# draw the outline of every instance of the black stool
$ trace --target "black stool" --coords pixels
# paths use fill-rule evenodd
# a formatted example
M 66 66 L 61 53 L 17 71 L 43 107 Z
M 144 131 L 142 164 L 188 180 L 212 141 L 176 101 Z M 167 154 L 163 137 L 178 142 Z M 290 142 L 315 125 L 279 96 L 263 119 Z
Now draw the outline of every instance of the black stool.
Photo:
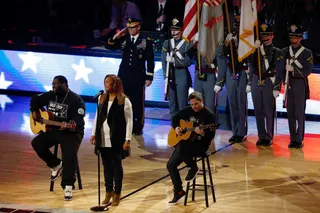
M 209 157 L 212 154 L 208 151 L 204 153 L 196 156 L 195 158 L 194 156 L 194 161 L 198 162 L 198 157 L 202 162 L 202 168 L 198 173 L 198 175 L 202 175 L 204 184 L 196 184 L 196 178 L 193 179 L 193 182 L 190 186 L 190 182 L 187 183 L 185 199 L 184 203 L 185 207 L 187 205 L 188 195 L 189 190 L 193 191 L 192 192 L 192 201 L 196 200 L 195 199 L 195 191 L 204 191 L 205 193 L 205 197 L 206 207 L 209 207 L 208 196 L 208 189 L 210 186 L 213 198 L 213 201 L 216 202 L 216 198 L 215 195 L 213 182 L 211 170 L 210 166 Z M 207 179 L 206 175 L 208 171 L 210 181 L 210 185 L 207 185 Z M 204 188 L 196 188 L 196 186 L 200 186 Z M 205 160 L 207 163 L 207 168 L 206 170 Z
M 76 171 L 75 175 L 78 182 L 79 191 L 80 190 L 82 190 L 82 184 L 80 172 L 78 161 L 78 157 L 77 159 L 77 162 Z M 54 155 L 57 156 L 58 152 L 58 146 L 60 145 L 56 144 L 54 147 Z M 54 187 L 54 182 L 56 182 L 51 180 L 50 183 L 50 191 L 53 191 Z

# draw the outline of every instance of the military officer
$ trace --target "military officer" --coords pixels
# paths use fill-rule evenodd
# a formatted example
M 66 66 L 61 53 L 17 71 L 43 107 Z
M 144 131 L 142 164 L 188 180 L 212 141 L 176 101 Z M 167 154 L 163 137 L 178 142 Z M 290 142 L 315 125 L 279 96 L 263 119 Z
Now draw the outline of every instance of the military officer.
M 274 123 L 275 103 L 275 99 L 273 95 L 274 86 L 276 75 L 276 71 L 280 70 L 281 66 L 281 50 L 273 46 L 272 42 L 274 37 L 272 25 L 264 23 L 260 25 L 259 33 L 261 41 L 259 40 L 255 41 L 256 52 L 249 57 L 250 78 L 252 99 L 253 101 L 255 115 L 258 133 L 258 140 L 256 145 L 262 145 L 266 146 L 271 145 L 274 133 Z M 258 62 L 257 51 L 260 51 L 260 66 L 261 70 L 259 72 Z
M 308 75 L 312 72 L 313 64 L 313 56 L 311 51 L 300 44 L 303 37 L 303 31 L 302 27 L 294 24 L 289 27 L 289 36 L 291 45 L 283 49 L 282 52 L 285 63 L 282 70 L 283 72 L 281 76 L 284 83 L 287 80 L 283 77 L 286 76 L 285 72 L 288 72 L 288 85 L 285 103 L 287 109 L 287 113 L 290 135 L 290 142 L 288 146 L 290 148 L 302 148 L 303 144 L 305 128 L 305 116 L 306 100 L 309 99 L 309 94 Z
M 122 60 L 119 68 L 118 75 L 122 81 L 125 94 L 129 97 L 133 108 L 133 133 L 137 135 L 143 134 L 144 120 L 144 98 L 145 88 L 152 84 L 154 73 L 154 58 L 153 43 L 151 37 L 144 37 L 140 35 L 140 20 L 132 18 L 128 18 L 127 23 L 127 28 L 121 31 L 108 40 L 105 48 L 112 49 L 122 49 Z M 129 35 L 125 34 L 128 30 Z M 147 63 L 147 69 L 146 66 L 146 61 Z
M 235 12 L 234 19 L 234 24 L 233 26 L 235 31 L 234 34 L 231 33 L 226 36 L 224 48 L 224 54 L 219 57 L 225 57 L 226 63 L 219 65 L 218 78 L 214 90 L 217 94 L 221 90 L 225 83 L 226 85 L 230 112 L 232 131 L 233 135 L 229 140 L 229 142 L 242 142 L 246 140 L 247 130 L 247 93 L 250 92 L 250 86 L 246 84 L 248 84 L 248 65 L 246 59 L 241 62 L 238 61 L 237 48 L 238 48 L 239 34 L 240 14 L 237 12 Z M 234 71 L 232 67 L 230 42 L 232 42 L 233 47 Z
M 172 24 L 170 27 L 172 39 L 164 41 L 162 51 L 162 68 L 164 72 L 164 77 L 169 73 L 170 82 L 169 89 L 169 106 L 171 118 L 179 111 L 183 109 L 187 106 L 188 100 L 187 101 L 189 88 L 191 85 L 191 77 L 188 68 L 191 64 L 192 60 L 192 52 L 193 42 L 189 42 L 182 37 L 182 22 L 175 18 L 172 20 Z M 171 64 L 170 68 L 171 68 L 170 72 L 167 71 L 167 63 Z

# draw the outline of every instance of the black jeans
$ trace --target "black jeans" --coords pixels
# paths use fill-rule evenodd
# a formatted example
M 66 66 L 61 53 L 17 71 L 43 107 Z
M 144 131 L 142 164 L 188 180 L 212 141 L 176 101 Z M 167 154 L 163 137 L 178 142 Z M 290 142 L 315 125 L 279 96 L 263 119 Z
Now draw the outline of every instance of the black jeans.
M 60 164 L 61 160 L 48 149 L 57 144 L 61 145 L 63 163 L 62 180 L 61 185 L 63 188 L 67 185 L 73 186 L 76 180 L 75 175 L 77 164 L 77 154 L 83 137 L 83 133 L 69 132 L 64 132 L 57 130 L 53 130 L 52 132 L 48 132 L 42 133 L 35 137 L 32 141 L 32 146 L 40 158 L 45 161 L 48 167 L 52 168 Z
M 105 148 L 101 148 L 101 156 L 104 168 L 104 173 L 106 192 L 110 192 L 114 191 L 116 194 L 120 194 L 122 189 L 123 173 L 122 160 L 120 152 L 119 154 L 118 154 L 114 152 L 112 148 L 107 147 Z
M 197 162 L 193 161 L 193 157 L 199 154 L 203 153 L 207 151 L 209 146 L 203 144 L 202 145 L 200 141 L 181 141 L 175 148 L 168 162 L 167 163 L 167 168 L 173 184 L 175 192 L 179 192 L 183 189 L 182 184 L 182 183 L 178 167 L 182 162 L 186 163 L 187 167 L 193 168 L 197 167 L 196 163 Z

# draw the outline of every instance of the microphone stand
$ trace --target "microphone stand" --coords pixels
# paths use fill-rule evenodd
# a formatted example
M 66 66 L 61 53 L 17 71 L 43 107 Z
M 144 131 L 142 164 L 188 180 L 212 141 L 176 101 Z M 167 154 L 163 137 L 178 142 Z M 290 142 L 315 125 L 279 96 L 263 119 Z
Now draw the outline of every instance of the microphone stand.
M 100 190 L 100 149 L 97 155 L 98 159 L 98 206 L 94 206 L 90 208 L 90 210 L 95 212 L 106 211 L 108 210 L 108 206 L 111 204 L 109 204 L 102 206 L 100 204 L 100 199 L 101 201 L 100 197 L 101 195 Z M 97 98 L 97 112 L 96 127 L 97 129 L 97 126 L 99 118 L 99 98 Z

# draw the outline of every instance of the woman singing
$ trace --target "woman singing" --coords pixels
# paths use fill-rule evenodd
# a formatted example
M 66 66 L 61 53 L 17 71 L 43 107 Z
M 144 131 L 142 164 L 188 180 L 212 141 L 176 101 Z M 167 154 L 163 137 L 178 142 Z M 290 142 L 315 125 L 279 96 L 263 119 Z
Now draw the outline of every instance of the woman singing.
M 99 101 L 98 110 L 96 114 L 90 142 L 95 145 L 95 154 L 101 153 L 101 156 L 104 168 L 104 173 L 106 192 L 105 200 L 102 201 L 102 204 L 108 204 L 112 197 L 112 206 L 116 206 L 120 203 L 123 175 L 122 160 L 129 155 L 130 143 L 132 132 L 133 121 L 132 114 L 132 106 L 130 100 L 125 96 L 120 78 L 115 75 L 107 75 L 104 80 L 104 85 L 106 93 L 102 94 Z

